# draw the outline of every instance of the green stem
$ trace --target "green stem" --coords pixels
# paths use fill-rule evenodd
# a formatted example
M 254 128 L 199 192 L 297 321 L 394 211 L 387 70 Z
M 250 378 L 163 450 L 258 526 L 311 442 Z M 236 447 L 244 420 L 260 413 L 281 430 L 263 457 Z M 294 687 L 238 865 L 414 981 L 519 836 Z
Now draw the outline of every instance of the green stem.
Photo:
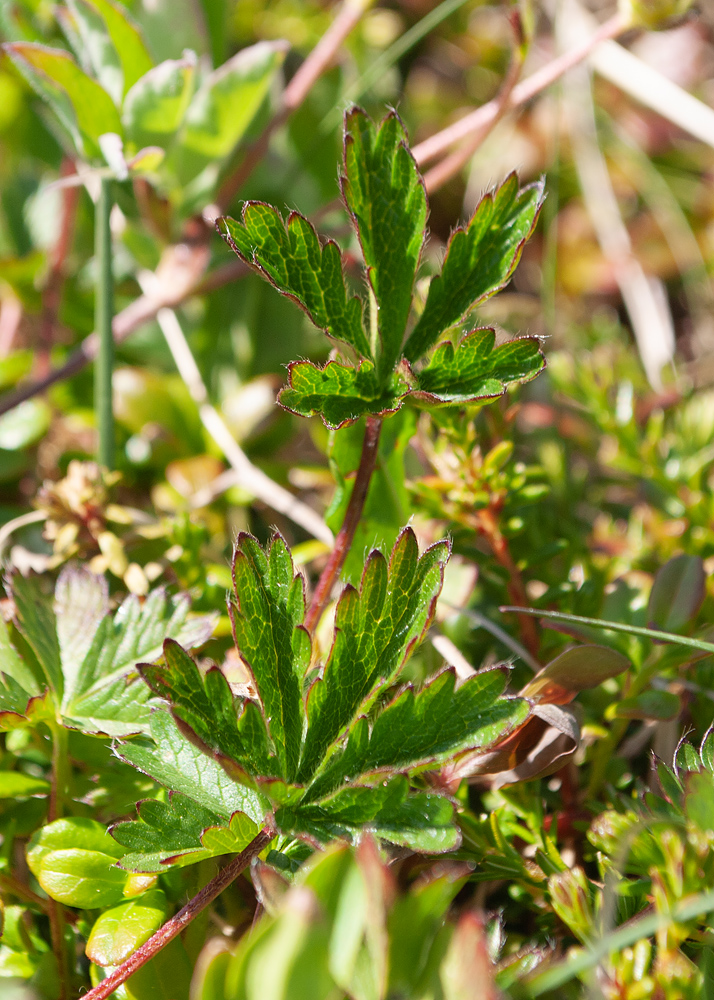
M 50 724 L 52 739 L 52 765 L 51 790 L 48 814 L 48 822 L 61 818 L 68 786 L 69 771 L 68 750 L 68 732 L 61 723 L 55 722 Z M 66 1000 L 70 995 L 70 974 L 65 935 L 65 921 L 64 906 L 51 898 L 49 902 L 48 912 L 53 951 L 58 962 L 59 982 L 59 1000 Z
M 97 458 L 99 464 L 110 470 L 114 466 L 114 430 L 112 400 L 112 375 L 114 360 L 114 346 L 112 325 L 114 308 L 113 299 L 112 246 L 110 223 L 111 201 L 111 179 L 102 178 L 99 197 L 96 204 L 95 225 L 95 254 L 97 269 L 95 304 L 95 324 L 98 341 L 98 350 L 95 363 L 95 411 L 98 437 Z

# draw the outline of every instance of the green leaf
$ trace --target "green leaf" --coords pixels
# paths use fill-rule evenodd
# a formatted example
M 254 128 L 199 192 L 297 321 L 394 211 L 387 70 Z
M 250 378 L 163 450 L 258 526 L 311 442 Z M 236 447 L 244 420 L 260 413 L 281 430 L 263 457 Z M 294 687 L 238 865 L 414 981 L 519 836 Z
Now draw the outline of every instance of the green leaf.
M 647 690 L 631 698 L 626 698 L 618 703 L 616 709 L 617 718 L 667 720 L 675 718 L 679 713 L 681 706 L 679 697 L 670 691 Z
M 281 765 L 282 776 L 291 782 L 297 773 L 304 722 L 304 708 L 301 696 L 302 679 L 310 662 L 311 644 L 309 635 L 302 626 L 305 610 L 304 579 L 294 571 L 289 549 L 281 535 L 275 535 L 266 556 L 254 537 L 241 532 L 235 544 L 232 571 L 236 603 L 228 605 L 236 647 L 252 676 L 262 704 L 266 724 Z
M 179 129 L 192 95 L 196 70 L 196 60 L 193 53 L 187 53 L 182 60 L 168 60 L 151 69 L 138 80 L 126 94 L 122 109 L 122 120 L 128 141 L 134 143 L 139 148 L 156 145 L 166 148 L 170 139 Z
M 224 820 L 228 820 L 234 813 L 243 812 L 258 824 L 263 822 L 267 803 L 258 793 L 233 781 L 217 763 L 200 751 L 182 734 L 169 714 L 163 711 L 155 711 L 151 718 L 151 731 L 155 745 L 146 745 L 136 741 L 123 745 L 117 752 L 117 756 L 171 790 L 191 797 L 195 802 L 214 813 Z
M 417 539 L 410 527 L 401 534 L 394 547 L 388 564 L 381 552 L 373 551 L 365 568 L 359 592 L 348 585 L 339 600 L 335 621 L 335 640 L 322 676 L 312 684 L 307 701 L 308 729 L 298 776 L 298 781 L 310 781 L 329 748 L 351 722 L 364 703 L 380 686 L 391 682 L 430 622 L 443 581 L 443 572 L 449 553 L 449 546 L 442 542 L 431 546 L 419 557 Z
M 51 787 L 50 783 L 44 779 L 16 771 L 0 771 L 0 799 L 7 798 L 16 798 L 48 793 Z
M 660 628 L 666 632 L 678 632 L 694 619 L 704 599 L 706 578 L 702 561 L 699 557 L 682 554 L 672 558 L 657 571 L 650 595 L 647 610 L 647 623 L 652 628 Z
M 126 598 L 114 616 L 105 616 L 94 634 L 91 645 L 77 671 L 75 663 L 67 664 L 66 670 L 75 680 L 63 703 L 63 713 L 69 724 L 84 731 L 120 737 L 147 730 L 149 722 L 149 691 L 131 676 L 142 659 L 155 659 L 161 655 L 163 641 L 166 636 L 179 640 L 189 647 L 203 644 L 212 634 L 215 616 L 188 617 L 190 604 L 187 595 L 168 596 L 163 588 L 156 588 L 142 602 L 134 594 Z
M 123 85 L 122 96 L 146 73 L 152 68 L 153 64 L 140 30 L 130 18 L 125 7 L 109 0 L 75 0 L 75 5 L 93 8 L 101 17 L 118 57 L 122 71 Z
M 5 675 L 0 675 L 0 731 L 13 729 L 26 726 L 34 726 L 41 722 L 47 722 L 56 718 L 56 704 L 48 688 L 41 694 L 31 695 L 12 678 Z
M 259 832 L 260 827 L 243 813 L 235 813 L 226 826 L 214 813 L 204 809 L 185 796 L 173 795 L 168 803 L 148 799 L 138 805 L 139 819 L 118 824 L 112 828 L 113 837 L 127 850 L 121 861 L 121 868 L 134 873 L 161 873 L 171 865 L 182 866 L 194 864 L 205 859 L 231 853 L 240 853 Z
M 441 273 L 431 280 L 424 310 L 408 339 L 404 352 L 409 361 L 414 362 L 432 346 L 443 332 L 456 324 L 474 306 L 488 298 L 505 286 L 516 267 L 525 242 L 533 231 L 543 199 L 543 182 L 519 190 L 517 176 L 511 173 L 501 186 L 483 197 L 467 227 L 457 229 L 450 239 Z
M 476 674 L 455 690 L 456 674 L 452 667 L 437 675 L 417 693 L 409 685 L 379 714 L 370 730 L 366 719 L 357 720 L 343 751 L 329 759 L 327 768 L 307 791 L 306 798 L 312 801 L 330 792 L 352 776 L 383 770 L 404 770 L 426 764 L 438 764 L 460 751 L 490 746 L 527 718 L 530 707 L 524 699 L 500 698 L 506 686 L 507 672 L 501 669 L 493 669 Z
M 513 340 L 495 347 L 495 332 L 491 329 L 477 329 L 466 335 L 455 347 L 448 342 L 439 345 L 424 368 L 415 375 L 417 388 L 413 392 L 416 397 L 430 403 L 460 404 L 499 397 L 504 394 L 509 386 L 531 380 L 544 369 L 545 363 L 537 338 L 527 337 Z
M 98 627 L 109 611 L 109 598 L 108 585 L 105 577 L 93 573 L 85 566 L 78 564 L 66 564 L 60 573 L 55 587 L 54 608 L 64 683 L 65 698 L 71 697 L 82 665 L 90 649 Z
M 164 664 L 139 664 L 141 675 L 154 692 L 168 701 L 173 715 L 183 732 L 204 752 L 212 756 L 237 780 L 249 780 L 247 776 L 251 774 L 280 777 L 280 761 L 272 755 L 260 710 L 253 701 L 243 700 L 240 714 L 241 700 L 234 697 L 226 678 L 217 666 L 210 667 L 204 676 L 191 658 L 174 640 L 166 640 L 164 647 Z
M 103 824 L 89 818 L 73 817 L 53 821 L 40 829 L 32 836 L 28 844 L 26 853 L 28 866 L 34 875 L 39 878 L 42 861 L 50 852 L 74 848 L 109 856 L 115 860 L 123 855 L 123 850 L 112 838 Z
M 328 427 L 339 428 L 367 414 L 382 415 L 395 412 L 400 408 L 408 387 L 397 374 L 392 374 L 385 388 L 379 386 L 372 362 L 364 360 L 357 369 L 331 360 L 322 368 L 310 362 L 293 362 L 288 366 L 289 374 L 288 385 L 279 393 L 279 402 L 285 408 L 302 416 L 320 415 Z
M 121 133 L 121 126 L 118 113 L 109 95 L 100 85 L 81 70 L 69 54 L 60 49 L 52 49 L 33 42 L 16 42 L 5 45 L 5 50 L 23 75 L 39 94 L 50 104 L 61 123 L 73 137 L 79 153 L 88 158 L 101 158 L 98 142 L 99 135 L 109 132 Z
M 51 419 L 51 410 L 45 401 L 41 399 L 31 399 L 23 402 L 0 417 L 0 449 L 7 451 L 16 451 L 29 447 L 43 437 L 50 425 Z
M 163 923 L 167 914 L 167 904 L 165 894 L 160 890 L 150 890 L 136 899 L 132 899 L 101 914 L 94 924 L 87 940 L 85 951 L 88 958 L 98 966 L 115 966 L 120 964 L 142 945 Z
M 362 357 L 370 357 L 370 349 L 363 327 L 361 298 L 350 295 L 345 282 L 341 252 L 335 241 L 326 240 L 322 246 L 315 230 L 309 221 L 296 212 L 291 212 L 286 223 L 275 209 L 261 202 L 246 202 L 243 209 L 240 223 L 230 218 L 219 218 L 216 223 L 218 230 L 231 248 L 248 264 L 255 267 L 283 294 L 291 298 L 302 307 L 313 323 L 331 337 L 351 346 Z
M 320 804 L 310 804 L 278 809 L 275 815 L 276 822 L 282 830 L 309 837 L 319 843 L 326 843 L 335 839 L 355 840 L 364 829 L 368 828 L 378 837 L 417 851 L 438 853 L 453 850 L 459 843 L 460 835 L 453 823 L 453 805 L 445 797 L 421 793 L 410 794 L 408 780 L 400 776 L 377 788 L 361 787 L 345 789 Z
M 39 576 L 25 577 L 16 572 L 9 583 L 16 610 L 18 627 L 35 655 L 48 685 L 51 691 L 61 697 L 63 685 L 60 650 L 56 629 L 56 621 L 50 597 L 43 592 Z
M 360 240 L 370 283 L 378 305 L 378 327 L 381 344 L 378 369 L 382 383 L 390 377 L 400 353 L 410 311 L 413 287 L 423 244 L 428 210 L 424 185 L 409 148 L 405 130 L 396 112 L 391 112 L 377 128 L 361 108 L 354 108 L 345 114 L 344 175 L 341 179 L 342 193 Z
M 0 664 L 6 682 L 8 677 L 24 691 L 31 695 L 40 694 L 40 686 L 32 670 L 19 655 L 12 644 L 8 627 L 0 613 Z
M 27 850 L 27 861 L 30 869 L 50 897 L 68 905 L 83 908 L 95 908 L 113 905 L 120 901 L 129 878 L 128 874 L 115 866 L 117 859 L 123 853 L 122 849 L 111 837 L 102 824 L 92 820 L 75 817 L 55 821 L 42 828 L 30 839 Z
M 207 76 L 188 107 L 179 140 L 181 150 L 176 153 L 180 177 L 186 182 L 210 165 L 217 170 L 217 162 L 228 156 L 240 141 L 268 93 L 271 84 L 284 59 L 286 45 L 282 42 L 261 42 L 243 50 Z
M 703 738 L 700 748 L 700 755 L 703 766 L 709 771 L 714 773 L 714 727 L 710 726 Z
M 684 809 L 686 817 L 703 832 L 710 835 L 714 828 L 714 777 L 710 771 L 703 771 L 699 773 L 694 772 L 687 775 L 685 779 L 685 785 L 686 793 L 684 801 Z
M 526 698 L 559 704 L 565 704 L 573 699 L 577 692 L 595 687 L 629 668 L 631 664 L 627 658 L 610 647 L 594 645 L 580 645 L 567 650 L 555 658 L 534 676 L 519 693 Z
M 94 5 L 87 0 L 67 0 L 72 19 L 71 32 L 65 18 L 62 22 L 65 28 L 65 32 L 78 60 L 91 71 L 94 77 L 109 94 L 116 105 L 120 105 L 124 90 L 123 85 L 123 72 L 117 51 L 108 33 L 104 22 Z

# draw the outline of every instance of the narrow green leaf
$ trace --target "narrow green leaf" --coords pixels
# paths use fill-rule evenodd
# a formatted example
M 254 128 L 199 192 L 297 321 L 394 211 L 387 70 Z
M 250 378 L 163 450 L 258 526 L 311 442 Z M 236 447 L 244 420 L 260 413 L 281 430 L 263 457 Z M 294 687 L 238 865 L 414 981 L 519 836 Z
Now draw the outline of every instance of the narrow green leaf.
M 11 579 L 10 586 L 16 608 L 18 628 L 35 655 L 48 685 L 51 691 L 61 698 L 63 687 L 60 650 L 56 629 L 56 621 L 50 597 L 43 593 L 38 576 L 24 577 L 17 573 Z
M 188 107 L 180 137 L 176 161 L 181 179 L 188 181 L 208 166 L 213 166 L 232 152 L 246 131 L 268 93 L 271 84 L 284 59 L 286 45 L 282 42 L 261 42 L 243 50 L 207 76 Z
M 654 629 L 658 627 L 667 632 L 678 632 L 694 619 L 704 599 L 706 578 L 702 561 L 699 557 L 682 554 L 672 558 L 657 571 L 650 595 L 647 610 L 647 624 Z
M 440 852 L 452 850 L 459 844 L 460 834 L 453 822 L 453 805 L 445 797 L 422 793 L 410 794 L 408 781 L 401 776 L 377 788 L 363 787 L 345 789 L 322 803 L 279 809 L 274 816 L 281 829 L 325 843 L 335 839 L 355 840 L 364 829 L 368 828 L 378 837 L 417 851 Z
M 366 700 L 382 685 L 392 681 L 431 620 L 443 580 L 443 570 L 449 555 L 449 545 L 442 542 L 431 546 L 419 557 L 417 539 L 410 527 L 401 534 L 394 547 L 388 564 L 381 552 L 373 551 L 365 568 L 359 592 L 349 586 L 345 588 L 338 604 L 335 622 L 335 640 L 322 676 L 313 683 L 308 696 L 307 709 L 309 724 L 298 779 L 306 782 L 314 775 L 328 749 L 352 721 Z
M 122 746 L 117 752 L 118 757 L 154 779 L 172 791 L 185 794 L 201 806 L 227 821 L 236 812 L 246 813 L 255 823 L 262 823 L 268 804 L 258 793 L 233 781 L 217 763 L 194 746 L 180 731 L 168 712 L 156 711 L 151 716 L 151 732 L 155 744 L 148 745 L 133 741 Z
M 710 653 L 714 653 L 714 644 L 695 638 L 622 623 L 552 611 L 508 606 L 504 606 L 499 609 L 503 612 L 515 612 L 533 615 L 548 620 L 570 622 L 599 627 L 613 631 L 635 635 L 661 642 L 667 642 L 704 651 Z
M 217 666 L 211 667 L 204 676 L 191 658 L 175 640 L 167 639 L 164 644 L 164 664 L 139 664 L 141 675 L 153 691 L 168 702 L 172 713 L 181 729 L 198 748 L 211 755 L 236 778 L 244 780 L 247 774 L 280 776 L 279 761 L 270 755 L 267 737 L 259 711 L 254 702 L 244 701 L 242 712 L 239 716 L 240 700 L 234 698 L 227 680 Z
M 236 603 L 229 606 L 236 647 L 252 675 L 262 704 L 266 723 L 280 762 L 282 777 L 291 782 L 297 773 L 303 729 L 304 711 L 301 695 L 302 679 L 310 661 L 311 642 L 302 625 L 305 612 L 304 582 L 302 576 L 295 574 L 289 549 L 281 535 L 275 535 L 266 556 L 255 538 L 242 532 L 235 544 L 232 570 Z
M 150 890 L 139 897 L 121 904 L 101 914 L 93 926 L 88 938 L 85 950 L 87 957 L 98 966 L 115 966 L 120 964 L 142 945 L 163 923 L 167 914 L 167 900 L 162 890 Z
M 118 113 L 109 95 L 99 84 L 84 73 L 67 52 L 30 42 L 15 42 L 5 45 L 5 50 L 23 75 L 44 99 L 48 101 L 64 126 L 73 137 L 80 153 L 89 158 L 101 156 L 98 141 L 99 136 L 108 132 L 121 133 L 121 126 Z
M 247 263 L 254 266 L 283 294 L 291 298 L 301 306 L 315 325 L 331 337 L 351 346 L 359 355 L 366 358 L 370 356 L 370 349 L 363 327 L 362 302 L 358 296 L 351 296 L 345 282 L 341 252 L 335 241 L 326 240 L 322 246 L 314 228 L 309 221 L 296 212 L 290 213 L 286 224 L 275 209 L 261 202 L 246 202 L 243 209 L 240 223 L 230 218 L 219 218 L 216 223 L 218 230 L 231 248 Z
M 495 332 L 491 329 L 477 329 L 465 336 L 455 347 L 448 342 L 439 345 L 425 367 L 416 374 L 415 397 L 429 403 L 460 404 L 499 397 L 504 394 L 509 386 L 531 380 L 543 370 L 545 363 L 537 338 L 526 337 L 513 340 L 495 347 Z
M 152 69 L 153 63 L 140 30 L 131 19 L 125 7 L 110 0 L 75 0 L 76 3 L 92 7 L 101 17 L 118 56 L 122 70 L 123 82 L 122 96 L 147 72 Z
M 463 750 L 488 747 L 526 719 L 530 708 L 525 700 L 501 697 L 506 685 L 507 673 L 499 668 L 476 674 L 455 690 L 456 675 L 453 669 L 447 669 L 435 677 L 416 694 L 410 686 L 380 713 L 369 732 L 366 719 L 360 719 L 353 729 L 344 751 L 330 758 L 326 771 L 320 775 L 306 793 L 307 800 L 312 801 L 330 792 L 344 782 L 359 775 L 384 769 L 403 770 L 429 763 L 439 763 Z
M 381 343 L 378 370 L 382 382 L 390 377 L 401 350 L 411 306 L 412 293 L 424 239 L 428 212 L 426 194 L 422 179 L 409 149 L 405 130 L 396 112 L 392 112 L 376 127 L 362 109 L 354 108 L 345 114 L 344 175 L 341 180 L 342 193 L 360 240 L 369 278 L 378 306 L 378 326 Z
M 139 148 L 154 145 L 167 147 L 170 139 L 179 129 L 192 95 L 196 70 L 196 60 L 192 53 L 187 53 L 182 59 L 164 61 L 143 75 L 126 94 L 122 110 L 122 120 L 128 141 L 132 142 Z
M 710 726 L 703 737 L 700 749 L 700 755 L 702 763 L 707 770 L 714 773 L 714 726 Z
M 310 362 L 290 362 L 288 385 L 279 393 L 279 402 L 285 408 L 302 416 L 320 415 L 328 427 L 339 428 L 367 414 L 382 415 L 395 412 L 401 407 L 403 398 L 408 390 L 406 383 L 396 374 L 392 374 L 387 385 L 381 387 L 376 378 L 374 365 L 369 361 L 362 361 L 357 369 L 331 360 L 322 368 Z
M 443 332 L 453 326 L 474 306 L 488 298 L 505 286 L 516 267 L 524 244 L 534 228 L 543 199 L 543 182 L 519 190 L 516 174 L 511 174 L 500 187 L 484 195 L 467 227 L 457 229 L 450 239 L 441 273 L 431 280 L 424 310 L 407 341 L 404 352 L 409 361 L 415 362 L 435 343 Z

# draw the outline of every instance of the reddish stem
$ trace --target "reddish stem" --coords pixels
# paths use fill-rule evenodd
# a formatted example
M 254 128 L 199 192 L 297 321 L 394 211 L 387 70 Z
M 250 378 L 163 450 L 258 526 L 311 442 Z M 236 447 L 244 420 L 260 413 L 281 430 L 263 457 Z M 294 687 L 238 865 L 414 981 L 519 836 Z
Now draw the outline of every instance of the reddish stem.
M 360 520 L 376 461 L 382 422 L 381 417 L 367 416 L 366 425 L 359 466 L 356 475 L 353 489 L 342 526 L 337 536 L 333 550 L 317 584 L 304 624 L 308 631 L 313 632 L 328 601 L 334 585 L 337 580 L 354 537 L 355 531 Z
M 274 835 L 273 830 L 267 827 L 260 831 L 250 844 L 215 876 L 209 883 L 109 976 L 83 996 L 83 1000 L 105 1000 L 135 972 L 150 960 L 184 930 L 187 925 L 207 906 L 217 898 L 268 844 Z

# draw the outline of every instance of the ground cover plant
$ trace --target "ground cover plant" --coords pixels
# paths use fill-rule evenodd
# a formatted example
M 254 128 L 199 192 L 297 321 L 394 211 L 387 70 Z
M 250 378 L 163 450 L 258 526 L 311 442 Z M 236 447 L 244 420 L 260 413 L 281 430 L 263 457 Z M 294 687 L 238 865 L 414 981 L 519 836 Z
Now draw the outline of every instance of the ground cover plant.
M 20 1000 L 166 1000 L 604 997 L 706 998 L 714 977 L 712 614 L 714 403 L 710 383 L 710 109 L 689 91 L 707 92 L 708 14 L 652 3 L 593 14 L 575 3 L 551 11 L 450 0 L 437 4 L 154 3 L 75 0 L 52 9 L 22 0 L 1 5 L 0 216 L 0 914 L 0 996 Z M 660 70 L 678 52 L 674 81 Z

